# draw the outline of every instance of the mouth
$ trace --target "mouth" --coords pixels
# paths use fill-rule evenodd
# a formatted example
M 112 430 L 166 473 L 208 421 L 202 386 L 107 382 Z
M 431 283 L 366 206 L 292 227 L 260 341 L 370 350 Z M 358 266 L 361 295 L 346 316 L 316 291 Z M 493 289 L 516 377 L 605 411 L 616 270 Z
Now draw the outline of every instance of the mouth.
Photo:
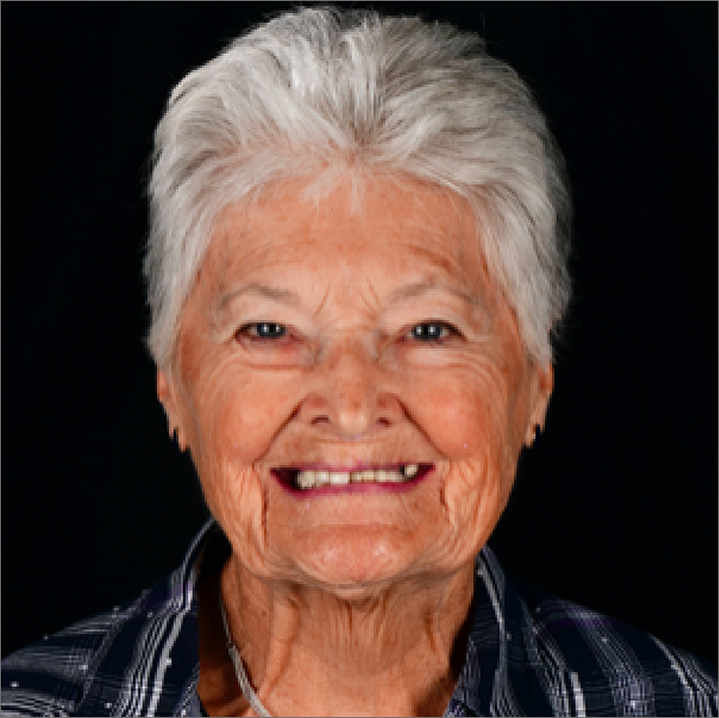
M 433 464 L 411 463 L 386 466 L 361 468 L 354 470 L 349 470 L 325 467 L 313 468 L 300 468 L 288 467 L 276 468 L 271 471 L 279 481 L 287 488 L 297 491 L 304 492 L 326 487 L 336 488 L 385 485 L 392 486 L 406 485 L 417 482 L 422 478 L 433 468 Z

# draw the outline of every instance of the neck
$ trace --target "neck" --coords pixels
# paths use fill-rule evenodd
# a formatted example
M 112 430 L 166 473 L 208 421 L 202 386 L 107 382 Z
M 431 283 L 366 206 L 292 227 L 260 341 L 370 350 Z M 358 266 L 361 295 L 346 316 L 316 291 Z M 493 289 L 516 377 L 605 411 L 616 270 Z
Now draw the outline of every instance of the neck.
M 287 715 L 305 713 L 316 715 L 369 714 L 439 715 L 444 711 L 458 677 L 466 639 L 463 629 L 469 612 L 474 580 L 473 563 L 448 576 L 407 579 L 382 589 L 349 595 L 288 583 L 268 583 L 249 574 L 233 556 L 222 571 L 221 588 L 233 641 L 239 650 L 258 698 L 271 713 Z

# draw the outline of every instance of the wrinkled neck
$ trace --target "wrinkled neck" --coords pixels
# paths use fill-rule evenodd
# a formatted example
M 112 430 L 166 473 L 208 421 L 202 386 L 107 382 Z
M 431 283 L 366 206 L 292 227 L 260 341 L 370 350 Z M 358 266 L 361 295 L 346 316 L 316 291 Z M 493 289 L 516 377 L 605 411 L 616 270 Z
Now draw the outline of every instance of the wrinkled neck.
M 474 564 L 448 576 L 420 576 L 397 581 L 388 586 L 340 592 L 326 590 L 322 587 L 261 580 L 249 574 L 233 556 L 222 572 L 221 586 L 232 637 L 241 654 L 251 682 L 259 698 L 271 713 L 283 714 L 309 713 L 314 715 L 365 714 L 441 714 L 448 703 L 460 670 L 466 643 L 465 627 L 471 602 L 474 577 Z

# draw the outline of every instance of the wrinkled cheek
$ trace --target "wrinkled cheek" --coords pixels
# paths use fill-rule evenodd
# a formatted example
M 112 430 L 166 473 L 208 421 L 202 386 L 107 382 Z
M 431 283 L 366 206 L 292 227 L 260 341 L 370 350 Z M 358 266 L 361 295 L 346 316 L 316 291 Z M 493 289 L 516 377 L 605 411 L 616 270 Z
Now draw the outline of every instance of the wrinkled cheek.
M 470 558 L 484 546 L 499 519 L 508 499 L 509 488 L 503 475 L 501 459 L 492 455 L 456 463 L 446 480 L 444 492 L 444 503 L 448 522 L 452 529 L 457 552 L 466 558 Z
M 265 499 L 261 479 L 255 468 L 256 459 L 263 443 L 260 436 L 253 434 L 239 415 L 218 413 L 213 421 L 205 422 L 198 436 L 198 449 L 196 465 L 206 502 L 211 513 L 217 519 L 236 551 L 240 546 L 245 551 L 260 551 L 264 538 L 263 522 L 265 513 Z
M 233 553 L 244 557 L 247 564 L 255 563 L 257 556 L 263 553 L 265 541 L 264 518 L 266 514 L 264 494 L 259 476 L 251 467 L 238 470 L 231 466 L 226 465 L 215 467 L 209 480 L 202 479 L 203 490 L 209 509 L 220 524 L 233 547 Z

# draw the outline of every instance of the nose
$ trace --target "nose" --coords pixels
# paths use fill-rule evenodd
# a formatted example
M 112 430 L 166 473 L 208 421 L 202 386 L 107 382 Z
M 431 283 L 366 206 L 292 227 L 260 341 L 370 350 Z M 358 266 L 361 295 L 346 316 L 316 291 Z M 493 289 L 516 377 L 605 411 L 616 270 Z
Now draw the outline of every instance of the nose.
M 337 342 L 331 349 L 322 352 L 314 369 L 310 387 L 299 409 L 299 419 L 317 430 L 345 441 L 360 441 L 398 423 L 403 415 L 402 405 L 390 385 L 390 379 L 386 371 L 380 367 L 373 348 L 353 338 L 348 338 Z

